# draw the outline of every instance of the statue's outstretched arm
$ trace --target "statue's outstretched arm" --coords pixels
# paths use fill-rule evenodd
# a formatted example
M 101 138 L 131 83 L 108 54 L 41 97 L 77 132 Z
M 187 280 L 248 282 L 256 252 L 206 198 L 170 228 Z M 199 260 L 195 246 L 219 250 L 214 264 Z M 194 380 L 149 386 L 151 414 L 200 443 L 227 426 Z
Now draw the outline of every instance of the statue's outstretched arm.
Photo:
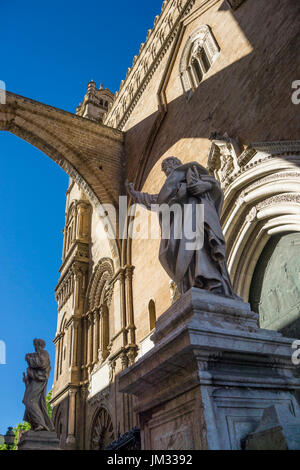
M 129 183 L 126 179 L 125 186 L 128 194 L 130 195 L 134 202 L 140 204 L 144 205 L 147 209 L 151 210 L 151 205 L 157 204 L 158 194 L 152 194 L 136 191 L 134 187 L 133 183 Z

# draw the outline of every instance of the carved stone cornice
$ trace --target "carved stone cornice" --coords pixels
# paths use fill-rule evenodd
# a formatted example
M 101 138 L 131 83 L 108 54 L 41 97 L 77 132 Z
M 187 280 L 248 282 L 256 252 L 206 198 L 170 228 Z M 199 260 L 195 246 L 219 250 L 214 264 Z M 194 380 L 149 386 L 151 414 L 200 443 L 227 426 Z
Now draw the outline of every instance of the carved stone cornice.
M 58 333 L 53 340 L 53 344 L 56 345 L 56 344 L 63 336 L 63 334 L 62 333 Z
M 230 168 L 230 164 L 226 170 L 222 183 L 222 187 L 226 188 L 242 174 L 251 169 L 277 157 L 286 156 L 300 155 L 300 141 L 278 141 L 274 142 L 263 142 L 250 144 L 237 158 L 237 163 L 234 168 Z M 208 160 L 208 167 L 210 172 L 218 170 L 218 164 L 219 152 L 216 148 L 212 146 L 210 152 Z M 252 161 L 257 153 L 261 153 L 261 158 L 257 158 Z
M 80 261 L 86 263 L 90 262 L 89 261 L 89 242 L 79 241 L 78 240 L 73 242 L 71 249 L 69 250 L 65 259 L 59 270 L 60 273 L 62 274 L 68 269 L 70 265 L 74 260 L 76 261 Z
M 241 154 L 238 160 L 240 167 L 244 167 L 253 157 L 256 153 L 261 152 L 268 154 L 270 156 L 296 154 L 296 155 L 300 154 L 300 141 L 276 141 L 272 142 L 259 142 L 250 144 Z
M 109 386 L 107 387 L 92 397 L 88 399 L 89 403 L 89 405 L 93 407 L 93 406 L 97 405 L 98 406 L 101 404 L 105 403 L 108 399 L 110 394 L 110 390 Z
M 58 303 L 59 310 L 63 307 L 67 301 L 74 292 L 75 282 L 78 281 L 84 286 L 84 276 L 86 276 L 88 269 L 88 261 L 80 259 L 79 260 L 75 257 L 70 264 L 68 268 L 61 277 L 55 289 L 55 294 L 56 300 Z

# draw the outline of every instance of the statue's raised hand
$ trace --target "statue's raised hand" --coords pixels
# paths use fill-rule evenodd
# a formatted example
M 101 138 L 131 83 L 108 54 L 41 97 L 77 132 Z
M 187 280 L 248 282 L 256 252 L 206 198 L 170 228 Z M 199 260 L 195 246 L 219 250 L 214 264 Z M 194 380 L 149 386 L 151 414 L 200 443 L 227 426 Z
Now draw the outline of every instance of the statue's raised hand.
M 130 183 L 126 178 L 125 185 L 125 187 L 128 194 L 135 200 L 136 198 L 137 191 L 135 190 L 134 185 L 131 181 Z

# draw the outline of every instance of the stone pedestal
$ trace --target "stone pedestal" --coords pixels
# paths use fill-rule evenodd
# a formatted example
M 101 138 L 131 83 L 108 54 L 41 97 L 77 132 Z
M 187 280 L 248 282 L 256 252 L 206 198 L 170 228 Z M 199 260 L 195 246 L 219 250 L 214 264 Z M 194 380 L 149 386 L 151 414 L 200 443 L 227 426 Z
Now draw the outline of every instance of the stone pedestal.
M 36 432 L 32 431 L 28 431 L 23 433 L 19 440 L 18 445 L 18 450 L 60 450 L 59 445 L 59 441 L 55 432 L 41 431 Z
M 128 369 L 120 374 L 119 379 L 120 388 L 122 392 L 135 395 L 135 411 L 138 415 L 143 449 L 166 450 L 217 449 L 241 449 L 248 435 L 256 430 L 261 420 L 264 410 L 274 405 L 283 405 L 296 420 L 300 418 L 300 409 L 294 393 L 300 389 L 300 380 L 291 359 L 292 353 L 291 340 L 274 331 L 263 330 L 258 327 L 258 315 L 252 312 L 249 305 L 240 300 L 234 300 L 211 294 L 200 289 L 193 288 L 182 296 L 160 317 L 156 324 L 156 330 L 152 337 L 155 347 Z

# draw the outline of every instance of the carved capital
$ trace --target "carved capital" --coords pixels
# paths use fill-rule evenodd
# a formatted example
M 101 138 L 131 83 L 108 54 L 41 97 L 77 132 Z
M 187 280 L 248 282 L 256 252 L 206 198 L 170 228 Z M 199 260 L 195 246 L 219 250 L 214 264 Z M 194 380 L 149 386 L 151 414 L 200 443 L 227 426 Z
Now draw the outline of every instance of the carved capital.
M 121 359 L 122 368 L 123 370 L 127 368 L 129 363 L 129 359 L 126 352 L 124 352 L 126 351 L 122 352 L 120 357 Z
M 125 275 L 127 280 L 132 281 L 134 269 L 135 269 L 135 266 L 128 266 L 130 265 L 126 266 L 125 271 Z
M 116 361 L 113 361 L 109 363 L 109 379 L 110 383 L 112 382 L 114 378 L 116 365 Z

